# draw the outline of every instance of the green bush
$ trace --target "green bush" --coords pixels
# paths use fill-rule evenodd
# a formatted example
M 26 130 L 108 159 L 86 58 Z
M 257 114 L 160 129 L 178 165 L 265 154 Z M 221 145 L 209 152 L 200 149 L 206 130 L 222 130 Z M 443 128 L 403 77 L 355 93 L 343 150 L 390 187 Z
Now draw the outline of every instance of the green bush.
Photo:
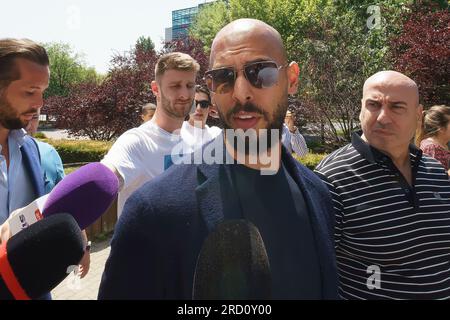
M 70 163 L 85 162 L 96 162 L 101 160 L 108 151 L 112 145 L 112 142 L 97 141 L 89 140 L 62 140 L 44 139 L 44 141 L 54 146 L 61 158 L 64 164 Z
M 54 146 L 61 157 L 64 164 L 82 162 L 93 162 L 100 161 L 109 150 L 113 143 L 114 142 L 110 142 L 87 140 L 62 140 L 40 139 Z M 300 157 L 294 154 L 292 155 L 301 163 L 312 170 L 318 165 L 318 163 L 328 154 L 324 153 L 308 153 L 305 157 Z M 65 170 L 67 174 L 79 167 L 67 168 Z
M 45 134 L 41 132 L 37 132 L 34 134 L 34 138 L 42 140 L 47 138 Z
M 324 151 L 326 148 L 324 144 L 319 140 L 315 140 L 307 143 L 307 146 L 309 150 L 313 153 L 319 154 L 324 153 Z
M 72 166 L 70 167 L 65 167 L 64 170 L 65 175 L 67 175 L 80 168 L 80 166 Z
M 315 168 L 323 158 L 327 156 L 329 154 L 321 153 L 323 154 L 309 153 L 306 156 L 300 157 L 294 154 L 293 153 L 294 158 L 307 167 L 312 170 L 316 169 Z

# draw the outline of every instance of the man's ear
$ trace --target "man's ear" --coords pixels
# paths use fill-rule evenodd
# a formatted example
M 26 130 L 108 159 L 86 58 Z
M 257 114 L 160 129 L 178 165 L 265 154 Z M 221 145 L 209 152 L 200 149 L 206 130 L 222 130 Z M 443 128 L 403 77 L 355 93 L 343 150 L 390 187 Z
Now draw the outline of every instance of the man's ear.
M 299 80 L 299 68 L 298 64 L 294 61 L 289 64 L 289 65 L 287 69 L 288 87 L 288 94 L 293 94 L 297 93 L 298 84 Z
M 421 104 L 419 104 L 417 108 L 417 121 L 420 122 L 422 121 L 423 105 Z
M 159 88 L 157 83 L 154 79 L 151 83 L 151 89 L 154 95 L 157 97 L 159 96 Z

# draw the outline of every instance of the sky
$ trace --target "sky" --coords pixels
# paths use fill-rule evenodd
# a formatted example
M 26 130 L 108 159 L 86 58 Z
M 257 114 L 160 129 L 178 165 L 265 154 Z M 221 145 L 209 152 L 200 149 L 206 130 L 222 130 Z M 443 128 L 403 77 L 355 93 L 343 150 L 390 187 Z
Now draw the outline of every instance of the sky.
M 162 47 L 161 43 L 165 36 L 165 28 L 171 27 L 171 11 L 196 6 L 201 3 L 211 1 L 199 0 L 109 0 L 40 0 L 36 1 L 28 0 L 0 0 L 0 38 L 27 38 L 41 43 L 56 42 L 62 42 L 70 44 L 76 53 L 84 53 L 84 60 L 88 66 L 94 67 L 98 72 L 103 73 L 107 72 L 111 56 L 115 53 L 122 53 L 129 50 L 140 36 L 150 37 L 158 50 Z

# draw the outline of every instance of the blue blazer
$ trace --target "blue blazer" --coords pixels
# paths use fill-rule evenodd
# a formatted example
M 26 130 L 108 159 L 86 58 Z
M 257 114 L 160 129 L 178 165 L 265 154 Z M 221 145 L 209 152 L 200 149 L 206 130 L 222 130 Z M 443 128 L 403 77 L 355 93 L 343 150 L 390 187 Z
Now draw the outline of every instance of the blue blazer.
M 28 173 L 35 193 L 35 198 L 45 195 L 45 184 L 41 169 L 41 162 L 39 150 L 36 141 L 32 138 L 28 136 L 25 136 L 25 140 L 23 145 L 21 146 L 21 150 L 24 166 Z M 51 294 L 50 292 L 45 294 L 36 300 L 52 300 Z
M 21 147 L 22 158 L 26 169 L 30 177 L 33 188 L 35 192 L 35 199 L 45 194 L 44 181 L 41 170 L 41 165 L 40 154 L 36 143 L 32 137 L 26 136 L 25 137 L 24 143 Z
M 221 220 L 240 216 L 240 206 L 231 184 L 229 166 L 215 164 L 209 165 L 174 165 L 161 175 L 144 184 L 127 201 L 115 229 L 111 244 L 111 251 L 104 270 L 98 296 L 99 299 L 191 299 L 196 260 L 206 237 Z M 300 164 L 283 148 L 282 158 L 283 162 L 303 194 L 310 213 L 313 232 L 317 246 L 324 299 L 337 299 L 337 271 L 333 240 L 334 214 L 328 189 L 311 171 Z

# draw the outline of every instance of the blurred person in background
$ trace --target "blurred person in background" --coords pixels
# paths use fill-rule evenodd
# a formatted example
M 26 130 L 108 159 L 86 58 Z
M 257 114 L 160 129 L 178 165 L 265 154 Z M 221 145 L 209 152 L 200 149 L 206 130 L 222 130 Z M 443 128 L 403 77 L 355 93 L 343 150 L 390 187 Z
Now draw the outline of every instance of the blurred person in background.
M 450 141 L 450 107 L 445 105 L 434 105 L 430 109 L 423 111 L 421 122 L 416 134 L 416 144 L 423 152 L 439 161 L 450 175 L 450 153 L 448 145 Z
M 300 133 L 298 129 L 295 125 L 295 118 L 291 111 L 288 110 L 286 113 L 285 120 L 282 130 L 282 141 L 283 145 L 287 148 L 290 153 L 295 152 L 299 157 L 305 156 L 308 152 L 307 144 L 304 138 Z

